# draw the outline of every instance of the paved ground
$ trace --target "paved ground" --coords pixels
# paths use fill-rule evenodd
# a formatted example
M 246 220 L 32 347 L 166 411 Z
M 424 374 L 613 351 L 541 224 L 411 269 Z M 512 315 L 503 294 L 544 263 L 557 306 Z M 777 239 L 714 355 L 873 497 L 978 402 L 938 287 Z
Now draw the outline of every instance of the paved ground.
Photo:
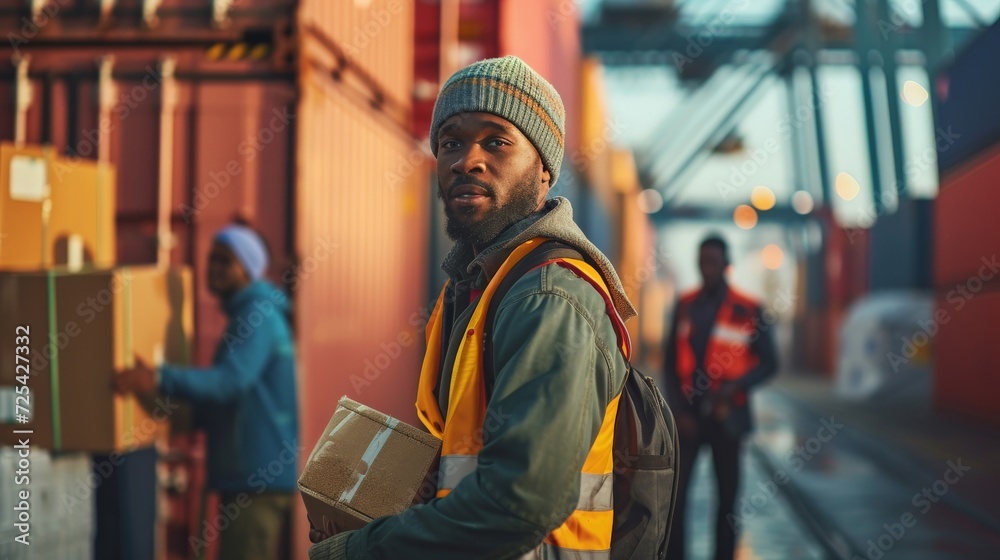
M 736 559 L 810 560 L 815 559 L 881 560 L 996 559 L 1000 557 L 1000 433 L 968 419 L 936 412 L 920 394 L 880 398 L 867 404 L 840 400 L 822 377 L 784 377 L 755 395 L 758 429 L 744 451 L 744 478 L 736 511 L 745 520 Z M 690 560 L 709 560 L 713 552 L 714 485 L 710 454 L 704 450 L 696 465 L 690 502 L 689 533 Z
M 1000 559 L 1000 521 L 996 506 L 1000 458 L 997 434 L 970 421 L 936 413 L 928 403 L 912 396 L 899 400 L 885 398 L 873 403 L 857 403 L 839 400 L 822 379 L 784 379 L 757 395 L 758 430 L 749 452 L 762 461 L 764 472 L 788 474 L 787 483 L 780 486 L 784 498 L 830 558 L 879 560 L 970 559 Z
M 817 560 L 825 558 L 822 547 L 815 538 L 801 523 L 785 499 L 781 492 L 772 493 L 761 490 L 761 485 L 767 486 L 767 475 L 760 462 L 749 452 L 745 452 L 743 461 L 744 473 L 741 496 L 737 504 L 747 504 L 741 518 L 747 520 L 743 526 L 737 552 L 737 560 L 782 560 L 786 559 Z M 715 485 L 710 452 L 705 449 L 696 463 L 693 484 L 689 498 L 689 560 L 707 560 L 713 558 L 715 495 Z

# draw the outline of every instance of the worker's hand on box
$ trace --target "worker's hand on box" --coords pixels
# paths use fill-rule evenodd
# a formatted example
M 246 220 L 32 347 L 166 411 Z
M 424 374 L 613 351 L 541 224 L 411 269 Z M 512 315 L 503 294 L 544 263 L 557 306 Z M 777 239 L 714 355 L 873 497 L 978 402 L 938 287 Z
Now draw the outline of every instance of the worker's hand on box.
M 325 515 L 320 515 L 320 523 L 323 528 L 316 528 L 313 524 L 313 519 L 310 517 L 310 529 L 309 538 L 312 543 L 317 544 L 340 532 L 335 525 L 332 520 Z
M 157 392 L 157 382 L 155 370 L 138 357 L 135 357 L 135 366 L 117 372 L 113 375 L 112 384 L 116 392 L 123 394 L 126 393 L 134 393 L 140 395 L 149 395 Z
M 317 544 L 331 537 L 332 535 L 316 529 L 310 527 L 309 538 L 312 543 Z

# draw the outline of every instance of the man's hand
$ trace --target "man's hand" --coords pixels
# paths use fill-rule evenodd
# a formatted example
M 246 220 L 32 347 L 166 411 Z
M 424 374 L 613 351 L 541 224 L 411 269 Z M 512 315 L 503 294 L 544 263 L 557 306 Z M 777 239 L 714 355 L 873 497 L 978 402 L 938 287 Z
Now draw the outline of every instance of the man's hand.
M 332 535 L 316 529 L 310 527 L 309 538 L 312 543 L 317 544 L 331 537 Z
M 713 395 L 713 399 L 717 405 L 731 405 L 736 395 L 739 391 L 739 387 L 736 383 L 729 381 L 722 383 L 718 389 Z
M 729 415 L 734 399 L 740 390 L 739 386 L 736 383 L 727 381 L 722 383 L 717 390 L 710 395 L 710 399 L 712 415 L 718 420 L 721 421 Z
M 147 364 L 136 355 L 135 361 L 135 365 L 131 368 L 120 371 L 113 374 L 112 385 L 115 391 L 120 394 L 133 393 L 140 395 L 149 395 L 154 394 L 157 390 L 156 375 L 154 369 Z

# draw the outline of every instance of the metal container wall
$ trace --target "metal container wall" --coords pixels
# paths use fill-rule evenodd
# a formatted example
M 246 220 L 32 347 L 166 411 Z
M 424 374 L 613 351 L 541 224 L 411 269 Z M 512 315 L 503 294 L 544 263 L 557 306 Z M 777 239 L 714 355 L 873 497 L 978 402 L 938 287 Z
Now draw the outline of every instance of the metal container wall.
M 1000 370 L 1000 355 L 996 351 L 996 319 L 1000 311 L 1000 292 L 978 294 L 973 300 L 963 300 L 950 290 L 937 290 L 936 298 L 935 325 L 940 329 L 933 341 L 934 378 L 933 382 L 934 402 L 936 406 L 963 415 L 970 416 L 995 426 L 1000 426 L 1000 410 L 996 405 L 995 396 L 1000 389 L 1000 378 L 995 373 Z
M 1000 415 L 992 397 L 1000 387 L 996 373 L 998 368 L 995 338 L 997 314 L 1000 310 L 1000 277 L 997 270 L 996 180 L 1000 167 L 1000 144 L 992 147 L 944 175 L 941 189 L 935 202 L 934 225 L 934 282 L 936 295 L 935 326 L 941 330 L 934 338 L 934 400 L 936 406 L 1000 425 Z
M 961 51 L 950 65 L 936 77 L 936 92 L 939 102 L 934 110 L 938 147 L 937 154 L 938 166 L 941 173 L 950 172 L 1000 141 L 1000 106 L 996 102 L 995 92 L 1000 85 L 1000 73 L 983 69 L 995 69 L 996 54 L 1000 49 L 1000 23 L 994 23 Z
M 218 301 L 207 290 L 203 282 L 207 265 L 207 258 L 215 232 L 231 222 L 236 215 L 245 218 L 262 233 L 271 250 L 271 279 L 277 281 L 288 258 L 284 250 L 288 242 L 288 197 L 292 187 L 288 182 L 288 171 L 291 165 L 290 140 L 296 116 L 290 109 L 294 93 L 290 85 L 251 83 L 205 83 L 197 85 L 192 93 L 193 102 L 191 138 L 195 147 L 190 165 L 190 178 L 194 191 L 185 215 L 192 215 L 189 232 L 192 237 L 190 249 L 192 261 L 199 276 L 199 287 L 197 291 L 199 314 L 198 348 L 200 359 L 208 362 L 225 324 L 225 319 L 218 311 Z
M 926 290 L 932 288 L 933 222 L 934 201 L 929 199 L 917 199 L 908 198 L 900 200 L 895 212 L 880 217 L 870 231 L 870 286 L 872 291 L 888 289 L 911 289 Z
M 604 92 L 603 71 L 600 61 L 595 58 L 588 58 L 580 65 L 580 103 L 579 144 L 575 146 L 567 145 L 565 160 L 579 170 L 584 182 L 597 196 L 597 201 L 606 208 L 614 208 L 616 204 L 616 193 L 613 182 L 612 160 L 609 154 L 612 142 L 615 138 L 615 131 Z
M 440 85 L 439 81 L 441 46 L 441 31 L 440 2 L 419 2 L 415 3 L 414 24 L 414 94 L 413 101 L 412 134 L 418 138 L 428 137 L 434 105 Z
M 825 266 L 826 275 L 825 280 L 826 291 L 825 304 L 832 307 L 845 308 L 868 291 L 871 236 L 871 230 L 856 228 L 843 228 L 831 220 L 828 225 Z
M 323 391 L 305 395 L 305 429 L 322 430 L 334 409 L 338 397 L 344 394 L 407 421 L 416 421 L 413 406 L 421 344 L 414 342 L 393 358 L 390 367 L 381 366 L 377 380 L 360 377 L 367 363 L 394 344 L 401 333 L 416 330 L 410 319 L 426 305 L 425 295 L 427 222 L 426 189 L 427 168 L 420 162 L 424 155 L 402 129 L 390 127 L 353 102 L 323 76 L 306 71 L 300 107 L 301 125 L 297 142 L 298 188 L 296 235 L 301 264 L 297 299 L 302 302 L 298 321 L 304 380 Z M 418 165 L 406 164 L 411 155 Z
M 978 275 L 981 267 L 990 262 L 997 252 L 995 239 L 997 235 L 996 209 L 997 191 L 996 178 L 1000 172 L 1000 143 L 943 177 L 941 190 L 935 203 L 934 266 L 934 284 L 941 288 L 952 288 Z
M 297 282 L 299 355 L 301 390 L 301 439 L 307 452 L 325 427 L 342 394 L 412 424 L 417 424 L 414 405 L 423 347 L 423 328 L 433 302 L 427 301 L 428 232 L 427 179 L 429 171 L 424 153 L 408 134 L 408 127 L 390 120 L 344 91 L 344 86 L 320 72 L 305 68 L 302 74 L 296 158 L 297 176 L 296 242 L 301 261 Z M 303 535 L 294 535 L 298 557 L 304 557 L 308 544 Z M 299 506 L 297 515 L 304 528 L 304 510 Z
M 325 42 L 335 44 L 340 54 L 344 56 L 348 65 L 357 67 L 376 82 L 387 98 L 408 108 L 411 103 L 413 66 L 414 0 L 371 0 L 364 2 L 344 0 L 301 0 L 298 14 L 298 24 L 304 34 L 310 34 Z
M 567 158 L 579 147 L 581 110 L 580 103 L 580 72 L 581 58 L 579 12 L 576 2 L 564 0 L 505 0 L 500 3 L 500 50 L 502 55 L 516 55 L 524 60 L 551 83 L 559 93 L 566 108 L 566 146 Z
M 225 2 L 212 0 L 164 0 L 153 2 L 138 0 L 117 0 L 110 2 L 96 2 L 88 0 L 51 0 L 40 2 L 24 2 L 13 0 L 2 0 L 0 20 L 10 19 L 15 25 L 7 24 L 2 28 L 13 31 L 18 38 L 11 44 L 18 45 L 31 42 L 36 36 L 36 30 L 24 25 L 23 17 L 32 20 L 32 6 L 38 15 L 34 18 L 38 25 L 37 36 L 72 42 L 100 37 L 107 39 L 125 30 L 128 40 L 168 39 L 223 36 L 239 39 L 247 29 L 257 33 L 280 19 L 289 18 L 295 8 L 296 0 L 242 0 Z

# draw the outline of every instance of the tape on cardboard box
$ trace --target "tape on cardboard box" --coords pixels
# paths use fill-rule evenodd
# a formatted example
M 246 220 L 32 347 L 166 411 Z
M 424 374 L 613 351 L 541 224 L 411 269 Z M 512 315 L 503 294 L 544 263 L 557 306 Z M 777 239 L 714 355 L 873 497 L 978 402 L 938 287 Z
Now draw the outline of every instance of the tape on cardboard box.
M 340 402 L 323 435 L 314 447 L 299 479 L 299 485 L 312 525 L 330 533 L 359 528 L 378 517 L 400 513 L 412 505 L 433 497 L 436 490 L 432 478 L 437 469 L 440 441 L 434 436 L 371 408 L 344 397 Z

